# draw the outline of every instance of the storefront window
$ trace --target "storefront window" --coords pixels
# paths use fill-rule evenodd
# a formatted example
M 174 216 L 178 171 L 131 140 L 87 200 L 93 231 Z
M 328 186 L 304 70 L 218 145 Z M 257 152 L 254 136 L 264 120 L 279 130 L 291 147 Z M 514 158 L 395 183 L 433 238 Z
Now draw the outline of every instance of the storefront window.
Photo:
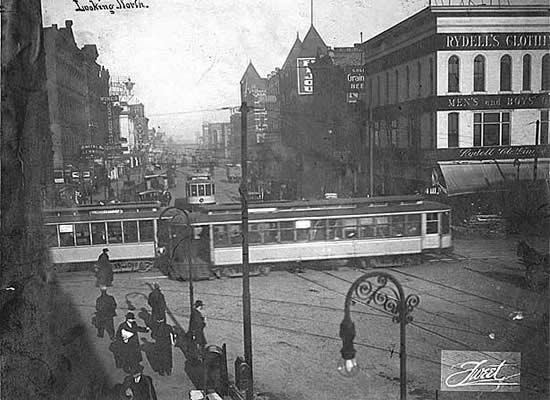
M 505 112 L 501 113 L 474 113 L 474 146 L 489 146 L 510 145 L 510 114 Z
M 448 147 L 450 148 L 459 146 L 459 113 L 448 113 Z

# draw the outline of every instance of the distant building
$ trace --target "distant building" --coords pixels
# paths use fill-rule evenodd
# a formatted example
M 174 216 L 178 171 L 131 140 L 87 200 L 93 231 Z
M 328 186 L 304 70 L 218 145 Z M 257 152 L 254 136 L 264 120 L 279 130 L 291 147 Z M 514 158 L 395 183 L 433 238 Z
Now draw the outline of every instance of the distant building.
M 232 135 L 232 128 L 230 122 L 203 122 L 202 127 L 202 147 L 210 157 L 213 162 L 223 165 L 226 162 L 230 161 L 230 142 Z
M 54 182 L 59 183 L 68 183 L 72 169 L 81 169 L 84 162 L 90 168 L 92 160 L 82 157 L 81 150 L 99 149 L 107 143 L 108 121 L 107 109 L 101 98 L 108 95 L 109 71 L 96 62 L 98 55 L 96 45 L 86 45 L 80 50 L 76 44 L 72 28 L 72 21 L 67 20 L 64 27 L 58 28 L 57 24 L 43 28 L 45 49 L 48 102 L 52 140 L 52 161 L 54 172 Z

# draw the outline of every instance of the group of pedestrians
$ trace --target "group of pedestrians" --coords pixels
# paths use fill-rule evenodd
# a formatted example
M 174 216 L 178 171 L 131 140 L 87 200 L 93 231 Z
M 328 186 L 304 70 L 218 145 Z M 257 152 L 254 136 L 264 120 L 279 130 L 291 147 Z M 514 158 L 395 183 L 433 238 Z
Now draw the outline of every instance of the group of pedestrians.
M 156 400 L 156 394 L 152 379 L 143 374 L 142 355 L 143 350 L 152 369 L 162 376 L 171 375 L 173 366 L 172 348 L 176 343 L 176 334 L 174 328 L 166 322 L 166 301 L 158 283 L 154 283 L 148 298 L 148 304 L 151 308 L 150 316 L 143 308 L 144 315 L 138 314 L 144 321 L 146 326 L 139 325 L 133 312 L 128 312 L 125 316 L 125 320 L 119 324 L 115 332 L 114 318 L 117 314 L 117 303 L 114 297 L 107 293 L 107 287 L 112 286 L 113 278 L 112 268 L 108 255 L 108 249 L 104 249 L 98 260 L 96 268 L 96 285 L 100 287 L 100 295 L 96 300 L 96 311 L 93 322 L 97 329 L 97 336 L 103 338 L 106 331 L 111 341 L 109 348 L 113 353 L 116 367 L 121 369 L 128 374 L 121 388 L 121 398 L 149 400 Z M 196 300 L 190 318 L 189 331 L 184 337 L 198 349 L 199 354 L 203 353 L 206 343 L 204 332 L 206 322 L 202 312 L 204 305 L 201 300 Z M 146 338 L 142 338 L 143 344 L 140 343 L 139 333 L 150 333 L 154 342 L 150 342 Z

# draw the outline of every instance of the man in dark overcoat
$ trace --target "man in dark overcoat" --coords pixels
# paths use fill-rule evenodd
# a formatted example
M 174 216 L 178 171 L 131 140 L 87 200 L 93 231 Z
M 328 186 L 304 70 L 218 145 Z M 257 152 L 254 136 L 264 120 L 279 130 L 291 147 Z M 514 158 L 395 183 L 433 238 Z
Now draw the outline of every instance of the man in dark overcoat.
M 148 332 L 149 328 L 138 326 L 134 313 L 130 312 L 126 314 L 126 320 L 119 325 L 115 337 L 115 351 L 119 356 L 120 365 L 116 365 L 122 368 L 125 372 L 130 373 L 142 360 L 141 351 L 138 332 Z M 115 353 L 115 355 L 115 361 L 117 358 Z
M 106 330 L 111 340 L 113 340 L 115 336 L 114 323 L 113 319 L 116 314 L 117 304 L 113 296 L 107 294 L 107 286 L 100 286 L 101 294 L 96 300 L 96 318 L 97 336 L 102 338 L 104 335 L 104 331 Z
M 153 332 L 157 326 L 157 321 L 166 319 L 166 303 L 165 298 L 163 294 L 160 289 L 160 285 L 155 282 L 153 285 L 153 289 L 148 297 L 148 303 L 152 309 L 151 314 L 151 328 Z
M 206 344 L 207 343 L 205 337 L 204 333 L 204 329 L 206 325 L 206 320 L 203 314 L 204 304 L 201 300 L 197 300 L 194 304 L 190 317 L 189 332 L 191 336 L 194 343 L 197 344 L 201 352 L 203 351 Z
M 131 394 L 133 400 L 157 400 L 157 395 L 153 383 L 152 378 L 148 376 L 143 374 L 143 366 L 138 364 L 132 371 L 132 375 L 128 376 L 124 379 L 123 386 L 123 393 L 127 395 L 127 396 Z
M 112 286 L 113 278 L 113 270 L 111 262 L 109 261 L 108 250 L 107 248 L 104 248 L 98 259 L 95 269 L 96 277 L 96 287 L 105 286 Z

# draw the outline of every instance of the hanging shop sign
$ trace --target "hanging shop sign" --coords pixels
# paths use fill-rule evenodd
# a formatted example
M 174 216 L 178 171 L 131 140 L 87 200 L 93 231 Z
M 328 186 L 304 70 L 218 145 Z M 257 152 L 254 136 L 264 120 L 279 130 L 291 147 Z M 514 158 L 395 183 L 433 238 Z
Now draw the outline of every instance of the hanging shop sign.
M 355 103 L 359 100 L 360 94 L 364 92 L 365 88 L 365 67 L 349 67 L 345 69 L 346 76 L 347 94 L 347 103 Z
M 314 62 L 316 58 L 297 58 L 297 68 L 298 90 L 298 95 L 309 95 L 313 94 L 313 75 L 311 70 L 309 64 Z
M 520 392 L 520 368 L 521 354 L 518 352 L 496 352 L 474 351 L 458 351 L 442 350 L 441 355 L 441 391 L 466 391 L 489 392 Z
M 490 95 L 472 95 L 440 96 L 437 97 L 437 110 L 472 110 L 495 109 L 511 109 L 534 108 L 550 108 L 550 93 L 538 93 L 534 94 L 522 94 Z

